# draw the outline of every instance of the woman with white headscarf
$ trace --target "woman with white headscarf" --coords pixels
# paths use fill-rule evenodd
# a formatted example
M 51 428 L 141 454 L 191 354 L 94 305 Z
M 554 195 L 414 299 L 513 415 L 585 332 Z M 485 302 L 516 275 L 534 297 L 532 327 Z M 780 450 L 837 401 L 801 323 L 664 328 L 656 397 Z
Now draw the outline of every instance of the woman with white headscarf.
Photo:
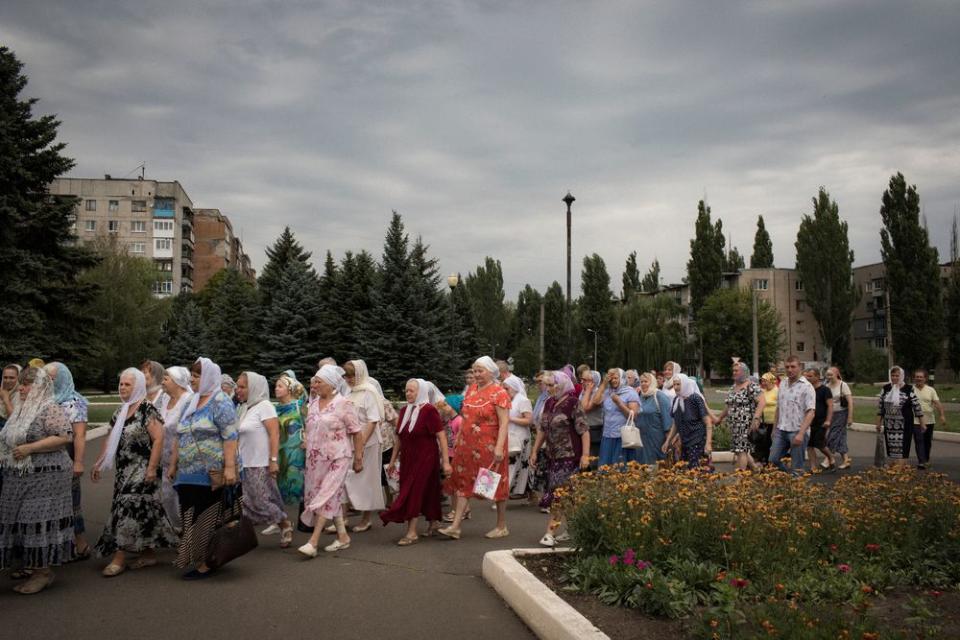
M 600 446 L 598 466 L 619 464 L 637 460 L 637 449 L 622 449 L 621 444 L 621 429 L 627 422 L 630 413 L 637 414 L 640 400 L 638 393 L 627 384 L 625 373 L 622 369 L 612 368 L 607 373 L 600 385 L 594 393 L 592 405 L 603 405 L 603 430 Z
M 432 535 L 434 528 L 441 518 L 441 485 L 439 480 L 442 460 L 443 475 L 448 477 L 453 470 L 447 459 L 447 443 L 443 422 L 432 401 L 435 387 L 424 379 L 409 379 L 405 387 L 406 404 L 400 411 L 397 430 L 397 439 L 389 464 L 391 471 L 399 463 L 399 491 L 389 509 L 381 513 L 380 517 L 384 524 L 391 522 L 408 524 L 406 532 L 396 543 L 400 546 L 408 546 L 418 542 L 417 523 L 422 514 L 429 523 L 428 535 Z
M 533 423 L 533 407 L 527 395 L 525 386 L 520 378 L 515 375 L 511 375 L 501 384 L 511 398 L 511 406 L 509 412 L 508 439 L 509 470 L 510 480 L 510 495 L 517 496 L 524 496 L 527 491 L 527 482 L 529 474 L 528 462 L 531 449 L 531 427 Z
M 237 420 L 239 433 L 239 449 L 242 466 L 243 513 L 254 525 L 271 524 L 266 533 L 274 533 L 275 528 L 281 534 L 280 547 L 288 548 L 293 538 L 293 527 L 284 509 L 283 502 L 276 480 L 279 470 L 279 424 L 275 408 L 270 401 L 269 384 L 265 376 L 247 370 L 237 377 L 236 399 L 239 403 Z
M 332 365 L 323 365 L 310 382 L 314 397 L 310 400 L 303 447 L 306 453 L 305 494 L 305 509 L 300 518 L 312 531 L 309 541 L 298 549 L 299 553 L 310 558 L 316 557 L 324 523 L 333 519 L 338 539 L 323 549 L 329 553 L 348 548 L 351 542 L 341 512 L 346 495 L 345 484 L 348 471 L 352 468 L 356 472 L 362 472 L 364 463 L 362 427 L 353 404 L 338 391 L 343 381 L 343 369 Z
M 111 430 L 104 443 L 102 452 L 91 473 L 93 482 L 99 482 L 103 471 L 115 469 L 114 489 L 109 518 L 95 547 L 101 558 L 113 553 L 112 559 L 102 572 L 105 577 L 115 577 L 126 571 L 126 553 L 136 553 L 140 555 L 130 566 L 133 570 L 157 565 L 155 549 L 175 546 L 178 541 L 162 506 L 160 486 L 158 481 L 163 445 L 163 423 L 159 411 L 146 400 L 145 376 L 138 368 L 127 368 L 120 374 L 119 395 L 123 403 L 110 421 Z
M 168 473 L 170 468 L 174 447 L 177 440 L 177 427 L 180 417 L 190 400 L 192 393 L 190 384 L 191 378 L 189 370 L 181 366 L 174 366 L 166 369 L 161 379 L 161 386 L 163 390 L 162 404 L 157 407 L 163 420 L 164 430 L 163 451 L 161 459 L 162 476 L 161 483 L 161 499 L 167 516 L 176 531 L 181 527 L 179 502 L 176 490 Z
M 904 465 L 909 459 L 914 424 L 919 421 L 921 432 L 926 429 L 926 420 L 918 397 L 912 385 L 906 384 L 903 368 L 894 365 L 889 371 L 888 382 L 880 393 L 876 428 L 877 432 L 883 431 L 887 458 L 893 465 Z
M 462 423 L 454 453 L 452 482 L 456 496 L 455 514 L 451 525 L 438 532 L 451 539 L 459 539 L 461 534 L 461 524 L 481 468 L 492 470 L 501 476 L 494 498 L 497 506 L 497 526 L 484 535 L 488 538 L 502 538 L 510 535 L 506 523 L 506 503 L 509 493 L 507 446 L 510 400 L 509 396 L 497 382 L 498 368 L 490 356 L 483 356 L 475 361 L 473 368 L 476 383 L 468 389 L 462 408 Z
M 71 426 L 65 413 L 54 400 L 52 380 L 42 368 L 28 367 L 20 372 L 18 392 L 20 399 L 0 434 L 0 465 L 3 475 L 3 485 L 0 491 L 0 570 L 13 568 L 14 558 L 19 558 L 25 571 L 13 572 L 12 578 L 30 578 L 13 589 L 22 594 L 35 594 L 50 585 L 54 578 L 51 567 L 71 561 L 74 550 L 73 509 L 71 494 L 72 465 L 65 449 L 72 438 Z
M 671 415 L 673 423 L 661 449 L 665 454 L 673 444 L 674 438 L 679 434 L 682 460 L 691 468 L 698 467 L 705 457 L 709 460 L 712 450 L 712 418 L 694 380 L 683 374 L 679 374 L 673 377 L 675 397 L 672 402 Z
M 177 442 L 174 448 L 168 476 L 175 480 L 181 509 L 182 533 L 175 566 L 180 568 L 195 567 L 181 576 L 186 580 L 204 579 L 213 573 L 206 563 L 207 553 L 213 532 L 227 519 L 226 507 L 236 510 L 236 500 L 228 505 L 224 499 L 225 487 L 232 488 L 239 480 L 237 466 L 238 434 L 235 405 L 230 397 L 221 390 L 221 368 L 208 358 L 201 357 L 190 367 L 192 395 L 177 425 Z M 236 490 L 231 488 L 231 494 L 236 495 Z
M 383 510 L 385 506 L 384 494 L 381 481 L 382 459 L 381 445 L 382 443 L 379 424 L 383 418 L 382 400 L 377 387 L 370 382 L 367 366 L 363 360 L 351 360 L 344 364 L 344 378 L 350 386 L 350 399 L 357 412 L 358 419 L 362 427 L 362 446 L 363 466 L 362 471 L 348 471 L 346 482 L 346 490 L 349 501 L 353 508 L 361 512 L 361 521 L 351 529 L 355 533 L 368 531 L 372 527 L 371 518 L 373 512 Z

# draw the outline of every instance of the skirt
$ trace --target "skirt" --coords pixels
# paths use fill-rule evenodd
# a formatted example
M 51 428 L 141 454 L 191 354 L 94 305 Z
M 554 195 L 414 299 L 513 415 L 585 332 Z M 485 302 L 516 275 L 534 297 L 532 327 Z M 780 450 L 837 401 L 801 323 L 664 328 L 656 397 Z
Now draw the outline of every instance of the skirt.
M 836 409 L 833 414 L 831 424 L 831 428 L 827 436 L 827 446 L 832 452 L 844 455 L 849 452 L 847 441 L 847 423 L 848 409 Z
M 339 458 L 334 460 L 317 459 L 316 463 L 308 466 L 306 471 L 304 488 L 306 492 L 304 510 L 300 515 L 301 522 L 309 527 L 313 526 L 317 517 L 329 520 L 341 515 L 342 504 L 346 501 L 345 481 L 348 473 L 351 469 L 351 458 Z
M 550 508 L 555 498 L 554 492 L 559 487 L 566 483 L 574 474 L 578 469 L 578 460 L 575 458 L 565 458 L 567 459 L 551 460 L 547 463 L 546 480 L 546 490 L 539 504 L 540 508 Z
M 385 508 L 384 494 L 381 482 L 381 451 L 379 443 L 372 443 L 364 448 L 363 469 L 360 473 L 356 473 L 351 466 L 348 471 L 345 484 L 347 497 L 353 508 L 359 511 L 379 511 Z
M 242 507 L 243 515 L 256 525 L 280 523 L 288 518 L 283 506 L 283 501 L 276 481 L 269 473 L 269 467 L 247 467 L 242 470 L 243 503 Z
M 510 458 L 508 470 L 509 475 L 510 487 L 509 491 L 511 496 L 521 496 L 526 494 L 530 470 L 528 462 L 531 451 L 531 442 L 529 437 L 521 442 L 521 451 L 510 454 Z
M 65 564 L 74 558 L 73 502 L 71 493 L 72 466 L 59 470 L 39 471 L 23 475 L 10 472 L 4 473 L 2 492 L 0 496 L 0 570 L 20 565 L 27 568 L 44 568 Z
M 179 500 L 176 488 L 166 474 L 166 469 L 161 482 L 161 503 L 168 520 L 175 530 L 179 530 L 182 525 L 180 517 L 180 509 Z
M 222 525 L 228 515 L 223 508 L 223 488 L 213 491 L 210 486 L 181 484 L 176 486 L 181 510 L 181 519 L 183 526 L 175 567 L 182 568 L 193 565 L 198 566 L 206 562 L 210 541 L 216 529 Z
M 71 489 L 74 521 L 74 532 L 76 536 L 85 533 L 85 522 L 83 517 L 82 508 L 81 477 L 72 475 Z

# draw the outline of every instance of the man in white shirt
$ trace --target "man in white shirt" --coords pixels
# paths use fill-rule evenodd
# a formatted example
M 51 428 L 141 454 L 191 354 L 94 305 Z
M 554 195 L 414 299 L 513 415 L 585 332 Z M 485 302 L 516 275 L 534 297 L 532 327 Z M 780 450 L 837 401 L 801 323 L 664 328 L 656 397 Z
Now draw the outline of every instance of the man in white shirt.
M 781 459 L 789 450 L 792 472 L 796 475 L 803 473 L 804 459 L 810 425 L 815 415 L 816 395 L 813 387 L 801 374 L 801 364 L 798 356 L 790 355 L 785 362 L 787 377 L 780 385 L 770 458 L 782 471 L 787 471 Z
M 915 418 L 914 437 L 917 446 L 918 468 L 923 469 L 928 467 L 934 427 L 936 423 L 935 408 L 939 414 L 941 427 L 946 427 L 946 418 L 943 406 L 935 389 L 927 384 L 928 375 L 926 369 L 917 369 L 914 373 L 914 389 L 920 403 L 923 414 L 927 418 L 925 430 L 921 427 L 919 418 Z

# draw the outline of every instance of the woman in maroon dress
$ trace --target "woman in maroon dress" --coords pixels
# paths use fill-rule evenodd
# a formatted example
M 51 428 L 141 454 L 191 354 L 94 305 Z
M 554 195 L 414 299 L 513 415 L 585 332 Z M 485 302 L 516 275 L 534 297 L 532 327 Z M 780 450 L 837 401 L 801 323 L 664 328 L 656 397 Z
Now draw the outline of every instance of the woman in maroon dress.
M 401 546 L 408 546 L 418 542 L 417 525 L 418 519 L 422 515 L 429 521 L 431 535 L 434 526 L 441 518 L 441 485 L 439 475 L 442 460 L 443 475 L 450 476 L 452 469 L 448 459 L 446 433 L 438 411 L 429 401 L 430 384 L 422 379 L 411 379 L 406 383 L 405 394 L 408 404 L 400 411 L 397 422 L 397 442 L 394 448 L 388 470 L 393 471 L 399 459 L 399 492 L 387 511 L 381 512 L 380 517 L 385 525 L 390 522 L 407 523 L 407 532 L 396 543 Z

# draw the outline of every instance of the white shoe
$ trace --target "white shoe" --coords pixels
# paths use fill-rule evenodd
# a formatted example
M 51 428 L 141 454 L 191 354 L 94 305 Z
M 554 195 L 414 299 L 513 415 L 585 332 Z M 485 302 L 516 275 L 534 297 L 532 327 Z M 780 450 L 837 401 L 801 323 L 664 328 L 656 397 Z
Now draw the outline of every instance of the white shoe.
M 557 542 L 565 542 L 570 541 L 571 538 L 568 532 L 567 533 L 566 531 L 554 537 Z
M 334 540 L 331 544 L 326 546 L 323 551 L 330 552 L 334 552 L 346 549 L 350 547 L 350 542 L 342 543 L 338 540 Z
M 825 459 L 820 463 L 820 466 L 824 469 L 828 469 L 830 466 L 829 460 Z
M 298 548 L 298 552 L 303 555 L 309 558 L 315 558 L 318 554 L 318 549 L 308 542 Z
M 281 531 L 280 527 L 276 524 L 272 524 L 261 531 L 261 535 L 275 535 L 280 533 Z
M 547 533 L 540 539 L 539 544 L 543 546 L 552 548 L 556 546 L 556 541 L 555 537 L 551 534 Z
M 491 506 L 491 510 L 494 511 L 498 510 L 497 509 L 497 504 L 495 503 L 494 502 Z

